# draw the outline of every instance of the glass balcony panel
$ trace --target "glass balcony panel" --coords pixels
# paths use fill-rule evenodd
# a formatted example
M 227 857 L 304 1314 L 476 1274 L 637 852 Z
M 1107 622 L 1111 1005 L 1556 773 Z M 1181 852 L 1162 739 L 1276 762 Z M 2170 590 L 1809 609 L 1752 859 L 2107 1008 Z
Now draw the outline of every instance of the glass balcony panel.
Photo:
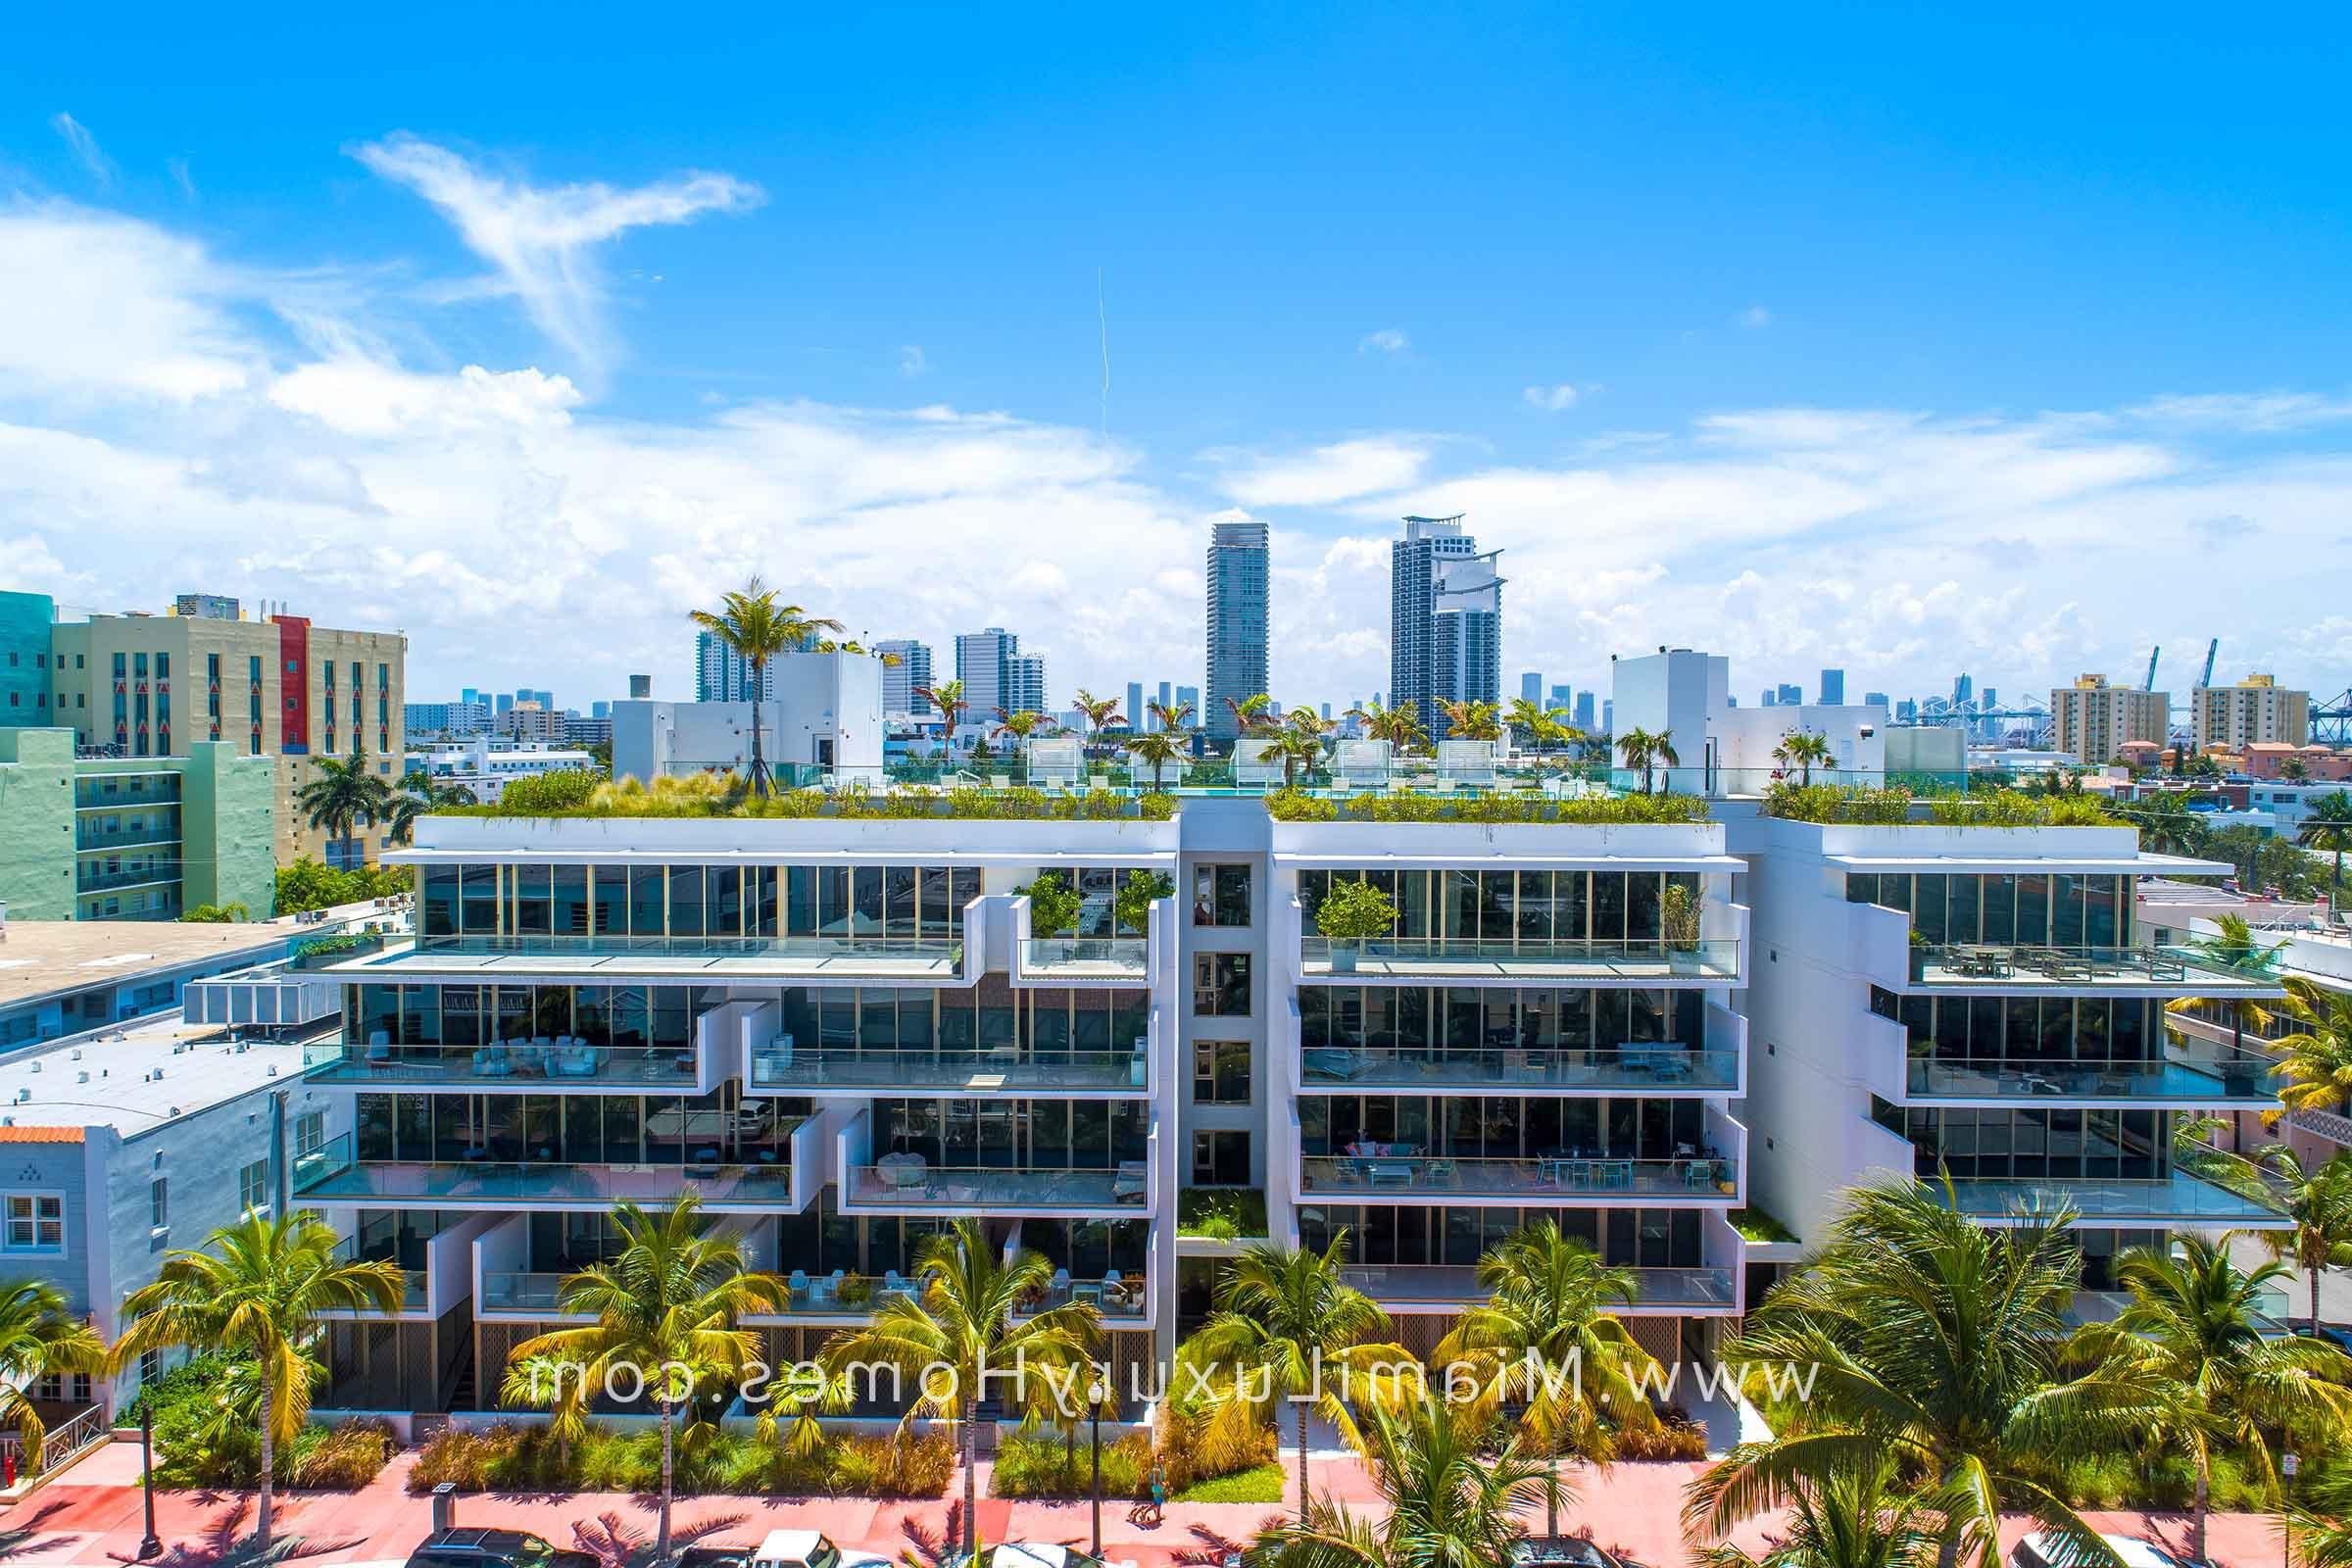
M 791 1276 L 782 1299 L 771 1313 L 754 1313 L 751 1317 L 837 1316 L 870 1314 L 894 1297 L 914 1298 L 921 1290 L 918 1280 L 893 1273 L 883 1276 L 842 1274 L 834 1277 Z M 1143 1279 L 1064 1281 L 1015 1304 L 1011 1314 L 1017 1318 L 1077 1302 L 1093 1304 L 1105 1322 L 1137 1322 L 1149 1316 Z
M 550 1312 L 557 1310 L 561 1288 L 567 1275 L 549 1272 L 485 1272 L 482 1276 L 482 1294 L 478 1306 L 484 1310 L 541 1311 Z
M 1147 1055 L 1132 1051 L 1093 1052 L 1024 1052 L 1008 1046 L 985 1051 L 902 1052 L 794 1049 L 791 1053 L 755 1053 L 752 1062 L 752 1083 L 759 1089 L 779 1091 L 823 1088 L 976 1091 L 1002 1089 L 1142 1090 L 1148 1087 Z
M 1020 943 L 1019 969 L 1023 977 L 1098 982 L 1144 981 L 1147 967 L 1146 939 L 1139 937 L 1105 938 L 1033 938 Z
M 1491 1294 L 1479 1281 L 1473 1265 L 1349 1265 L 1342 1271 L 1347 1282 L 1381 1303 L 1442 1303 L 1484 1302 Z M 1737 1302 L 1737 1283 L 1731 1270 L 1700 1267 L 1645 1267 L 1628 1269 L 1637 1282 L 1629 1306 L 1731 1307 Z
M 518 1081 L 564 1085 L 642 1085 L 674 1090 L 693 1090 L 699 1073 L 692 1049 L 601 1046 L 569 1039 L 544 1046 L 519 1042 L 480 1049 L 315 1042 L 305 1047 L 306 1075 L 317 1081 L 356 1085 L 507 1084 Z
M 428 1302 L 428 1278 L 426 1269 L 420 1268 L 404 1269 L 403 1280 L 402 1312 L 415 1312 L 426 1310 Z M 332 1255 L 337 1264 L 355 1261 L 398 1261 L 388 1245 L 370 1247 L 364 1252 L 358 1251 L 351 1237 L 345 1237 L 333 1250 Z M 374 1315 L 371 1310 L 360 1315 Z
M 1561 1156 L 1516 1159 L 1483 1157 L 1307 1155 L 1302 1156 L 1302 1192 L 1315 1198 L 1376 1200 L 1380 1194 L 1457 1195 L 1474 1198 L 1524 1199 L 1596 1197 L 1731 1199 L 1724 1187 L 1734 1183 L 1737 1169 L 1729 1159 L 1704 1156 L 1664 1159 Z
M 1659 940 L 1636 941 L 1526 940 L 1488 942 L 1443 938 L 1387 938 L 1358 942 L 1309 936 L 1301 939 L 1301 974 L 1312 979 L 1377 978 L 1381 979 L 1521 978 L 1570 985 L 1610 980 L 1732 980 L 1739 974 L 1739 942 L 1735 939 L 1711 939 L 1674 948 Z
M 1616 1051 L 1487 1049 L 1425 1052 L 1338 1048 L 1303 1049 L 1301 1081 L 1306 1087 L 1429 1089 L 1559 1088 L 1596 1091 L 1679 1089 L 1733 1090 L 1739 1083 L 1738 1053 L 1657 1045 Z
M 1910 949 L 1910 978 L 1913 984 L 2006 993 L 2043 988 L 2134 987 L 2162 986 L 2222 993 L 2239 990 L 2276 993 L 2280 987 L 2276 975 L 2254 968 L 2235 968 L 2194 949 L 2182 947 L 2022 946 L 2004 944 L 1914 943 Z
M 791 1172 L 785 1163 L 751 1165 L 601 1165 L 550 1162 L 383 1162 L 352 1160 L 348 1133 L 296 1158 L 293 1174 L 296 1194 L 317 1202 L 409 1201 L 467 1205 L 510 1202 L 609 1203 L 628 1199 L 642 1203 L 668 1203 L 683 1193 L 693 1193 L 709 1205 L 790 1205 Z
M 2266 1061 L 2249 1054 L 2187 1053 L 2184 1059 L 2107 1063 L 1979 1058 L 1914 1057 L 1907 1063 L 1908 1093 L 1913 1100 L 2011 1098 L 2034 1099 L 2129 1100 L 2213 1105 L 2237 1101 L 2268 1104 L 2276 1096 Z
M 2036 1209 L 2049 1210 L 2068 1203 L 2076 1210 L 2080 1221 L 2218 1222 L 2270 1221 L 2280 1217 L 2276 1207 L 2250 1195 L 2177 1171 L 2168 1177 L 2145 1179 L 2105 1179 L 1954 1180 L 1952 1188 L 1956 1210 L 1973 1217 L 2003 1218 Z M 1932 1194 L 1941 1195 L 1942 1185 L 1933 1178 L 1923 1178 Z
M 1113 1168 L 1086 1169 L 944 1166 L 910 1163 L 858 1166 L 846 1173 L 846 1201 L 901 1208 L 982 1206 L 1025 1210 L 1144 1206 L 1149 1188 L 1144 1161 L 1135 1159 Z
M 806 936 L 780 938 L 570 936 L 535 935 L 514 937 L 438 936 L 419 937 L 413 950 L 383 961 L 381 968 L 494 973 L 502 969 L 540 973 L 556 967 L 576 971 L 780 974 L 812 979 L 956 979 L 961 974 L 963 948 L 960 938 Z

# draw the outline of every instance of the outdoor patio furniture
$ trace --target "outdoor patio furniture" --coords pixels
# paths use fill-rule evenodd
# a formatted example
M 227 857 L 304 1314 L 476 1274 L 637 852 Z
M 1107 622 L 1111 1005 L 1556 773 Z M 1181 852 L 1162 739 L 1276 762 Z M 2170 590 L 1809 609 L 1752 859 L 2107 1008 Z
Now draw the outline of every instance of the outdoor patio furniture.
M 1364 1170 L 1369 1184 L 1375 1187 L 1384 1185 L 1412 1186 L 1414 1168 L 1410 1161 L 1376 1159 L 1365 1162 Z

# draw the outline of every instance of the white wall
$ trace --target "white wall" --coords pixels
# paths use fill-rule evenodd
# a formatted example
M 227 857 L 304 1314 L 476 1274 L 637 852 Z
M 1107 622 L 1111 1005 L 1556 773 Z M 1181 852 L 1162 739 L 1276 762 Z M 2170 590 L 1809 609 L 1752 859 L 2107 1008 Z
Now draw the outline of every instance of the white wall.
M 857 655 L 793 654 L 779 657 L 771 665 L 776 699 L 759 705 L 761 750 L 770 766 L 817 764 L 830 747 L 832 768 L 843 773 L 879 775 L 884 738 L 880 661 Z M 613 704 L 613 774 L 645 778 L 716 769 L 740 771 L 750 764 L 752 703 L 679 703 L 621 701 Z

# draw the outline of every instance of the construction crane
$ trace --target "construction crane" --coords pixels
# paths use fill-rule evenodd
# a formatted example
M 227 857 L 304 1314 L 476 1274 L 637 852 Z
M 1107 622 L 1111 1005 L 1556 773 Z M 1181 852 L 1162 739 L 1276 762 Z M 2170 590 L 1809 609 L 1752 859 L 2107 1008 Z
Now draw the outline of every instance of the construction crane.
M 2142 691 L 2153 692 L 2161 648 L 2159 644 L 2152 648 Z
M 2205 659 L 2200 686 L 2209 689 L 2212 684 L 2216 657 L 2218 650 L 2218 636 L 2209 641 L 2208 652 Z

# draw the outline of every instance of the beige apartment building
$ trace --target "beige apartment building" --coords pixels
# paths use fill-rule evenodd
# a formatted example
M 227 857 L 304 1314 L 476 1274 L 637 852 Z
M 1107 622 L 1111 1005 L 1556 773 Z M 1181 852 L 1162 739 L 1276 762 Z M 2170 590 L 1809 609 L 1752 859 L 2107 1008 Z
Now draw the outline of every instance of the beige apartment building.
M 2301 748 L 2310 740 L 2310 700 L 2308 692 L 2279 687 L 2271 673 L 2251 673 L 2243 681 L 2227 687 L 2194 687 L 2191 701 L 2193 745 L 2198 752 L 2217 745 L 2238 753 L 2249 745 L 2269 743 Z
M 124 758 L 183 756 L 195 741 L 220 741 L 252 755 L 276 758 L 276 854 L 281 865 L 306 856 L 341 865 L 375 857 L 382 849 L 382 826 L 363 826 L 353 840 L 333 843 L 310 825 L 294 801 L 320 758 L 349 759 L 356 750 L 371 771 L 396 783 L 404 753 L 405 637 L 398 633 L 331 629 L 284 612 L 248 617 L 233 600 L 186 595 L 171 612 L 101 614 L 52 627 L 56 723 L 73 725 L 78 746 Z
M 2054 747 L 2086 765 L 2103 764 L 2114 759 L 2126 742 L 2144 741 L 2164 746 L 2169 731 L 2169 692 L 2111 686 L 2103 673 L 2081 674 L 2072 687 L 2052 689 L 2049 705 L 2054 726 Z

